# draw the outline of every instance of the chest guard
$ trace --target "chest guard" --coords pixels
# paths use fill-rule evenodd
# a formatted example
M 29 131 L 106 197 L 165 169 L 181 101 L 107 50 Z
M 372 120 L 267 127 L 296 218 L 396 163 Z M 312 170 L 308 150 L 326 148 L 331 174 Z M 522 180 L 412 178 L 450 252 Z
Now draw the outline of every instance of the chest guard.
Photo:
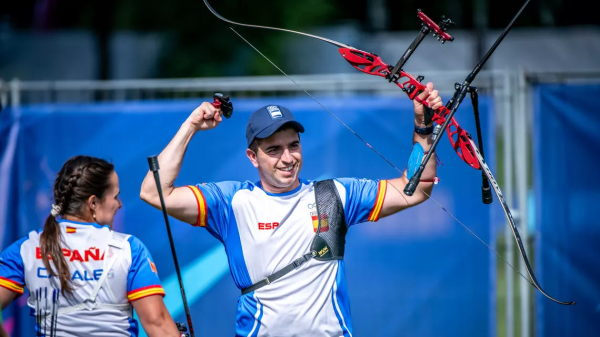
M 252 292 L 277 280 L 303 264 L 312 258 L 322 261 L 339 260 L 343 259 L 345 244 L 345 236 L 347 232 L 347 226 L 343 206 L 338 192 L 333 179 L 319 181 L 314 183 L 314 189 L 318 220 L 316 233 L 311 244 L 310 251 L 264 279 L 248 287 L 242 289 L 242 295 Z
M 343 259 L 345 248 L 345 237 L 348 228 L 345 219 L 344 209 L 337 189 L 333 180 L 329 180 L 319 181 L 315 183 L 315 193 L 316 205 L 318 216 L 318 226 L 315 236 L 311 245 L 311 252 L 317 253 L 312 257 L 320 261 L 337 260 Z

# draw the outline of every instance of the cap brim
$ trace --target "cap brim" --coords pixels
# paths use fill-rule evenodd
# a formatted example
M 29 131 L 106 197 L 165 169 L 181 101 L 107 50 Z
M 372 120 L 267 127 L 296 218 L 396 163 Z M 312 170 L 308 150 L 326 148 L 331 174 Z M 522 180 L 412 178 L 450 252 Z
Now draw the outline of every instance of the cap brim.
M 282 121 L 273 124 L 263 130 L 256 135 L 255 138 L 267 138 L 273 134 L 284 125 L 290 125 L 300 133 L 302 133 L 305 131 L 303 126 L 300 123 L 296 121 L 291 121 L 287 120 L 289 121 Z

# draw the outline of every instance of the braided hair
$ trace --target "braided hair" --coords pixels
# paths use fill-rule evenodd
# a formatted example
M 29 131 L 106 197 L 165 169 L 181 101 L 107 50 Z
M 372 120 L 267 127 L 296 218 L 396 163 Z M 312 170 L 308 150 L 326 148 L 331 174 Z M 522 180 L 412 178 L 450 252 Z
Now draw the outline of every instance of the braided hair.
M 87 200 L 93 195 L 102 200 L 110 185 L 110 177 L 115 167 L 103 159 L 87 156 L 75 156 L 66 161 L 57 175 L 54 185 L 54 203 L 51 214 L 46 219 L 43 231 L 40 236 L 40 248 L 43 262 L 50 276 L 58 276 L 62 291 L 70 293 L 74 290 L 69 268 L 60 245 L 60 228 L 55 217 L 69 215 L 83 217 L 87 211 Z M 51 258 L 54 268 L 50 263 Z

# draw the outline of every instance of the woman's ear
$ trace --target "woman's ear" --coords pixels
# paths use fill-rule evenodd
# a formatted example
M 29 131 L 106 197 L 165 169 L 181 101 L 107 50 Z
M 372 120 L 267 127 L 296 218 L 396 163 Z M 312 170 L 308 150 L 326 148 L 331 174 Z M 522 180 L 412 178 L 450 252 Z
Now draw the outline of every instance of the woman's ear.
M 97 197 L 94 195 L 93 195 L 89 197 L 87 201 L 88 206 L 90 209 L 95 211 L 95 210 L 97 206 Z

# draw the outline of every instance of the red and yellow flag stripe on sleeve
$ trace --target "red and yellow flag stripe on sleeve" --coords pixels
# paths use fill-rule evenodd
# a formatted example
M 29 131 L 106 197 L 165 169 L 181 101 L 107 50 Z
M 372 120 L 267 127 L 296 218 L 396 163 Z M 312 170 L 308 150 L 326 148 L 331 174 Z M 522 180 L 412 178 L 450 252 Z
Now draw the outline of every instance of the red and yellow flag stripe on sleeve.
M 155 295 L 160 295 L 165 296 L 165 293 L 161 285 L 152 285 L 154 286 L 149 286 L 141 288 L 128 292 L 127 296 L 129 301 L 134 301 L 148 296 Z
M 0 286 L 21 294 L 23 294 L 24 290 L 24 285 L 22 285 L 16 282 L 6 278 L 0 277 Z
M 198 206 L 198 215 L 197 222 L 195 226 L 205 227 L 207 223 L 207 213 L 206 202 L 203 194 L 197 186 L 186 186 L 189 187 L 192 191 L 196 199 Z
M 374 206 L 369 216 L 368 221 L 372 221 L 373 222 L 378 221 L 379 217 L 384 201 L 387 189 L 387 180 L 380 180 L 378 186 L 378 188 Z

